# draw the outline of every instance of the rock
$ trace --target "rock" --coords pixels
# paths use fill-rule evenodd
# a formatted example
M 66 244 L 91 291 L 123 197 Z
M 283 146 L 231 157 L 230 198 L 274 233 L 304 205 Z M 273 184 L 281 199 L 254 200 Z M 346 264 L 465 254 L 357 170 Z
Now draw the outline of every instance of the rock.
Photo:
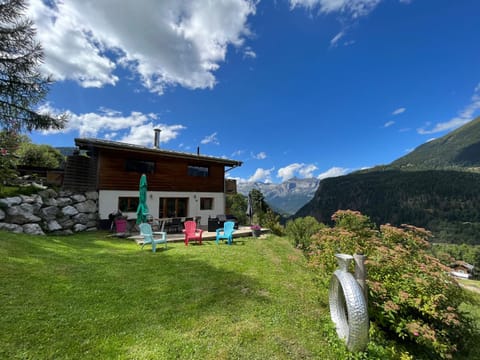
M 74 202 L 68 197 L 60 197 L 58 198 L 57 199 L 57 204 L 59 207 L 63 207 L 69 205 L 70 205 Z
M 35 223 L 31 223 L 23 225 L 23 232 L 30 235 L 45 235 L 45 234 L 39 224 Z
M 59 212 L 59 211 L 58 207 L 54 206 L 50 206 L 40 209 L 39 215 L 44 219 L 47 220 L 52 220 L 56 219 L 57 215 Z
M 30 186 L 36 189 L 45 190 L 48 188 L 48 187 L 41 184 L 37 183 L 33 181 L 34 182 L 31 182 Z
M 35 198 L 32 196 L 20 195 L 21 200 L 22 198 L 22 203 L 26 203 L 31 204 L 35 202 Z
M 63 229 L 61 225 L 55 220 L 50 220 L 52 221 L 48 221 L 47 226 L 49 232 L 51 232 L 58 231 Z
M 74 225 L 75 223 L 70 217 L 66 216 L 60 219 L 57 219 L 57 220 L 64 230 L 65 229 L 71 229 Z
M 85 195 L 88 201 L 89 200 L 94 200 L 94 201 L 98 200 L 99 197 L 98 192 L 94 191 L 89 191 L 91 192 L 86 192 Z
M 83 213 L 78 213 L 72 217 L 72 220 L 77 223 L 84 224 L 86 224 L 89 220 L 87 214 Z
M 0 229 L 15 233 L 23 233 L 23 227 L 19 225 L 10 223 L 0 223 Z
M 88 215 L 89 220 L 97 221 L 98 219 L 98 212 L 94 212 L 86 214 Z
M 37 222 L 41 221 L 41 218 L 33 214 L 35 209 L 33 205 L 25 203 L 10 207 L 7 209 L 8 221 L 12 223 L 20 224 L 24 224 L 33 222 Z
M 93 213 L 97 212 L 97 204 L 92 200 L 86 200 L 88 201 L 78 203 L 73 206 L 80 212 L 83 213 Z
M 36 235 L 44 235 L 47 233 L 61 235 L 73 234 L 73 232 L 90 231 L 97 230 L 98 220 L 98 192 L 88 192 L 84 194 L 74 194 L 69 191 L 61 191 L 58 193 L 52 189 L 46 189 L 30 196 L 22 195 L 0 199 L 0 229 L 12 232 L 21 233 L 26 233 Z
M 22 202 L 22 198 L 19 196 L 14 196 L 16 197 L 11 197 L 0 199 L 0 205 L 4 205 L 5 207 L 9 207 L 21 204 Z
M 43 198 L 41 199 L 47 200 L 45 199 L 56 198 L 58 195 L 58 193 L 54 190 L 50 188 L 39 192 L 38 194 Z
M 86 225 L 80 224 L 75 224 L 73 228 L 74 233 L 75 232 L 79 232 L 84 231 L 87 229 Z
M 42 200 L 44 201 L 44 205 L 49 206 L 58 206 L 58 202 L 57 199 L 53 198 L 49 198 Z
M 73 201 L 77 203 L 86 201 L 86 197 L 85 196 L 80 194 L 75 194 L 77 195 L 72 195 L 71 198 Z
M 70 197 L 72 194 L 72 192 L 68 190 L 61 190 L 59 193 L 59 197 Z
M 86 224 L 87 227 L 90 228 L 97 228 L 97 222 L 95 221 L 88 221 Z
M 69 205 L 64 207 L 63 206 L 62 210 L 61 210 L 64 215 L 69 216 L 73 216 L 79 213 L 77 209 L 74 207 Z

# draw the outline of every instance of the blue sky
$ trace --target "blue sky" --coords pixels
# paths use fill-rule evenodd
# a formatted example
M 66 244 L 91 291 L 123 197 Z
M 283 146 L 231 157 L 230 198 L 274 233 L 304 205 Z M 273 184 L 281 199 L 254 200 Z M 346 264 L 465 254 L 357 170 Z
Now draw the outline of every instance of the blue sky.
M 42 69 L 56 80 L 42 109 L 69 113 L 69 124 L 60 132 L 35 132 L 30 135 L 34 143 L 73 147 L 75 137 L 92 137 L 153 146 L 153 128 L 161 128 L 160 146 L 164 149 L 196 153 L 198 146 L 202 154 L 243 161 L 243 166 L 229 172 L 228 176 L 242 181 L 281 182 L 292 177 L 328 177 L 391 162 L 425 142 L 441 136 L 475 118 L 480 112 L 480 4 L 478 0 L 262 0 L 190 0 L 68 0 L 31 0 L 27 15 L 36 22 L 38 39 L 44 47 L 45 59 Z

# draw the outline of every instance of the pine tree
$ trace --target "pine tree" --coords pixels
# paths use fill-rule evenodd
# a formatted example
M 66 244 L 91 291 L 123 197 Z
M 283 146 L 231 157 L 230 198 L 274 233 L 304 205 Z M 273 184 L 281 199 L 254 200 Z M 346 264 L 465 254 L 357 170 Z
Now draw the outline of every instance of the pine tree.
M 25 0 L 0 0 L 0 127 L 8 131 L 18 132 L 45 129 L 60 129 L 64 127 L 66 119 L 63 115 L 56 117 L 49 114 L 39 113 L 34 109 L 46 96 L 52 81 L 50 77 L 45 77 L 40 73 L 39 68 L 43 60 L 43 50 L 40 44 L 35 41 L 35 29 L 32 21 L 23 15 L 27 5 Z

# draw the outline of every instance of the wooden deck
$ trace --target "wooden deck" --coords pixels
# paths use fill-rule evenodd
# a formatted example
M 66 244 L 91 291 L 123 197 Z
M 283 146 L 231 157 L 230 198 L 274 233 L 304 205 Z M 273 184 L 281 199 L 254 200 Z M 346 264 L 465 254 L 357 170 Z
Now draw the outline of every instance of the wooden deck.
M 252 237 L 252 230 L 247 226 L 240 226 L 233 234 L 233 238 Z M 184 242 L 184 237 L 183 233 L 167 233 L 167 242 Z M 203 241 L 210 241 L 216 239 L 216 232 L 209 232 L 205 230 L 203 231 L 202 238 Z M 130 239 L 134 240 L 139 244 L 143 244 L 143 237 L 137 233 L 127 237 Z M 263 229 L 262 227 L 261 231 L 262 235 L 270 232 L 268 229 Z

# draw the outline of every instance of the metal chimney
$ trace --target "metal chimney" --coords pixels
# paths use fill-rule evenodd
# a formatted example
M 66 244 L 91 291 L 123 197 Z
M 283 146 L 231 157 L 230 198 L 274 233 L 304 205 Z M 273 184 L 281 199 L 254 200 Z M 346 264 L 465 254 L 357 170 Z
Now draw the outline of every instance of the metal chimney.
M 155 128 L 154 131 L 154 148 L 159 149 L 160 147 L 160 137 L 161 129 Z

